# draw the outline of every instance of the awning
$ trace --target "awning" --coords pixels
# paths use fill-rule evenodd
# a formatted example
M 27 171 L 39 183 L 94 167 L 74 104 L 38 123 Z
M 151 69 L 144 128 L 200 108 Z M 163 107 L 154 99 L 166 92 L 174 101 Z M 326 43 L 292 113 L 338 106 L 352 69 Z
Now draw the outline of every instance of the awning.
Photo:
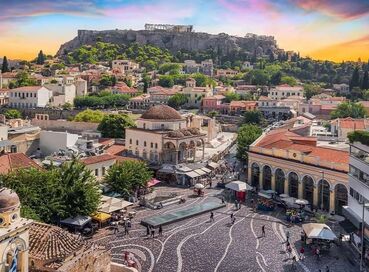
M 307 224 L 303 224 L 302 227 L 304 231 L 308 238 L 313 239 L 331 240 L 330 241 L 337 239 L 336 235 L 333 232 L 326 224 L 313 223 L 309 223 Z
M 196 170 L 193 171 L 197 173 L 200 175 L 201 176 L 208 174 L 204 171 L 200 169 L 196 169 Z
M 158 180 L 154 178 L 152 178 L 149 182 L 148 180 L 147 187 L 151 187 L 156 185 L 157 184 L 161 182 L 161 181 Z
M 270 195 L 263 193 L 259 192 L 258 195 L 259 196 L 267 199 L 271 199 L 272 197 Z
M 61 221 L 60 222 L 61 225 L 67 225 L 75 227 L 81 228 L 91 221 L 91 217 L 87 216 L 77 216 L 72 218 L 72 217 L 65 219 Z
M 361 229 L 361 226 L 362 222 L 361 218 L 352 211 L 352 209 L 347 206 L 343 206 L 342 212 L 345 218 L 346 217 L 356 228 Z
M 111 217 L 111 215 L 107 213 L 102 212 L 98 212 L 92 215 L 92 219 L 100 222 L 104 222 L 110 219 Z
M 233 181 L 225 185 L 226 188 L 239 192 L 248 190 L 252 190 L 253 189 L 252 186 L 251 186 L 245 182 L 239 181 Z
M 207 173 L 213 172 L 212 171 L 212 170 L 206 167 L 202 167 L 204 168 L 201 168 L 201 170 Z
M 214 169 L 218 168 L 219 166 L 219 164 L 215 162 L 210 162 L 209 161 L 208 166 Z
M 199 174 L 193 171 L 184 173 L 186 175 L 190 177 L 191 178 L 195 178 L 201 176 Z
M 123 200 L 123 199 L 105 196 L 102 196 L 101 203 L 98 209 L 98 211 L 107 213 L 111 213 L 117 211 L 119 211 L 133 205 L 133 203 Z

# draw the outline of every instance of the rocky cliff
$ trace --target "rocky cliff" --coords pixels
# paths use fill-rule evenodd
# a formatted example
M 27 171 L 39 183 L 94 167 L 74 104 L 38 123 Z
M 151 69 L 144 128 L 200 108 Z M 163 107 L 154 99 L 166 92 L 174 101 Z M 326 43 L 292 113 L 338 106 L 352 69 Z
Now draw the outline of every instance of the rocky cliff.
M 147 30 L 109 30 L 105 31 L 85 30 L 79 30 L 76 38 L 62 45 L 57 53 L 58 56 L 62 56 L 83 45 L 92 45 L 99 41 L 120 44 L 127 44 L 135 42 L 142 44 L 149 44 L 157 46 L 161 48 L 165 48 L 174 53 L 180 50 L 191 51 L 201 51 L 209 49 L 215 49 L 220 56 L 224 56 L 238 52 L 245 54 L 254 54 L 255 51 L 258 56 L 267 55 L 271 52 L 276 54 L 279 50 L 275 39 L 271 36 L 261 36 L 249 34 L 244 37 L 231 36 L 223 33 L 215 35 L 206 33 L 196 32 L 169 32 L 161 30 L 155 30 L 151 31 Z

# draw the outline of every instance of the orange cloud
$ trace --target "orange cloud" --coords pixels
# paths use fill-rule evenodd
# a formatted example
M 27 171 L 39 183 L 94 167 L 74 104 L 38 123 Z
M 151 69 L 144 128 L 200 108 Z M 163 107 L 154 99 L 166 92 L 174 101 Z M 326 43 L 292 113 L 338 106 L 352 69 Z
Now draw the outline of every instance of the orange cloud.
M 329 46 L 317 50 L 309 53 L 308 55 L 314 58 L 323 60 L 327 59 L 336 61 L 351 60 L 356 60 L 360 57 L 363 61 L 369 59 L 369 35 L 367 35 L 358 39 Z

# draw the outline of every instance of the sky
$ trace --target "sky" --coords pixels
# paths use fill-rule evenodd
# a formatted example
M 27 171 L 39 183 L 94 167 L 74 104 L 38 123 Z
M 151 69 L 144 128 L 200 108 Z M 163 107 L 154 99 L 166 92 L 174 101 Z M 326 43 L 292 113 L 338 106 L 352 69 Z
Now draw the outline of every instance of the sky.
M 143 29 L 145 23 L 192 24 L 196 32 L 221 33 L 227 33 L 232 35 L 243 36 L 247 33 L 253 33 L 263 35 L 271 35 L 275 37 L 280 48 L 297 51 L 303 56 L 336 61 L 361 59 L 367 61 L 369 57 L 369 0 L 0 0 L 0 56 L 6 56 L 11 59 L 34 59 L 41 48 L 45 53 L 54 55 L 61 44 L 73 39 L 77 34 L 78 29 L 106 30 L 111 29 Z

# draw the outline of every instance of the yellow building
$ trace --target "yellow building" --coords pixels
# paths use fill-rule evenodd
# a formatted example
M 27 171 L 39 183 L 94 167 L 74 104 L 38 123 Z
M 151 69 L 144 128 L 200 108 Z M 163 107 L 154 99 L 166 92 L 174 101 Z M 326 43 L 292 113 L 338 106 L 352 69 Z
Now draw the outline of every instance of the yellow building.
M 15 271 L 24 272 L 28 272 L 29 237 L 29 229 L 32 223 L 32 220 L 25 219 L 20 217 L 20 202 L 17 194 L 9 189 L 5 188 L 1 188 L 0 191 L 0 272 L 6 272 L 15 267 Z

